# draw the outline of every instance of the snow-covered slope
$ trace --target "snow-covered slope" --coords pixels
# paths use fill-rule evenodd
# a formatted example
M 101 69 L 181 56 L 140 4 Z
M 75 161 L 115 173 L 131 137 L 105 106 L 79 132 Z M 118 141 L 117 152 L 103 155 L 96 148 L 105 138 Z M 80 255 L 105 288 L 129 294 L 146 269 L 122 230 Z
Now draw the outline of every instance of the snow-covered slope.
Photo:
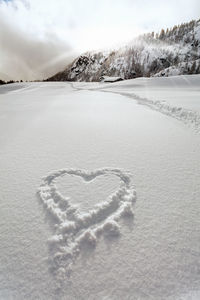
M 184 75 L 180 76 L 174 76 L 171 78 L 141 78 L 129 80 L 117 84 L 107 85 L 100 83 L 92 84 L 91 86 L 87 83 L 87 88 L 92 90 L 96 89 L 101 91 L 117 93 L 130 97 L 129 98 L 137 100 L 139 104 L 147 106 L 152 109 L 179 120 L 196 130 L 198 132 L 200 132 L 200 104 L 199 100 L 200 88 L 200 79 L 199 75 Z M 86 87 L 84 83 L 79 83 L 77 84 L 73 83 L 73 86 L 79 89 Z
M 144 76 L 167 76 L 183 74 L 196 74 L 200 73 L 200 20 L 176 26 L 171 29 L 163 30 L 162 29 L 160 34 L 146 34 L 137 38 L 131 43 L 125 47 L 114 51 L 102 52 L 93 52 L 82 55 L 73 61 L 74 62 L 63 71 L 48 79 L 50 81 L 101 81 L 103 76 L 118 76 L 127 79 Z
M 56 82 L 12 84 L 0 87 L 0 237 L 0 299 L 85 300 L 119 299 L 162 300 L 197 300 L 200 296 L 199 282 L 200 278 L 199 266 L 200 250 L 199 240 L 200 232 L 199 210 L 200 136 L 197 126 L 189 122 L 183 122 L 186 111 L 191 111 L 191 115 L 200 113 L 200 74 L 167 78 L 141 78 L 108 84 L 104 83 L 82 83 Z M 175 107 L 183 110 L 183 114 L 179 114 L 179 118 L 174 118 Z

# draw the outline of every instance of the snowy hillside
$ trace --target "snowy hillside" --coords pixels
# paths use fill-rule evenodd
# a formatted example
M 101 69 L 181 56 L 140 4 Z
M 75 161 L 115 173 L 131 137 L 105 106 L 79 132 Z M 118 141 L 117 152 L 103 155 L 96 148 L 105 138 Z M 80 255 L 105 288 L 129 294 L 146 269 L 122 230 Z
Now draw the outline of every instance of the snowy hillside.
M 125 47 L 114 51 L 106 52 L 93 52 L 84 54 L 79 57 L 63 71 L 48 79 L 50 81 L 101 81 L 102 76 L 118 76 L 127 79 L 144 76 L 146 77 L 153 76 L 167 76 L 183 74 L 200 74 L 200 20 L 183 24 L 179 26 L 175 26 L 171 29 L 163 30 L 163 28 L 159 34 L 152 33 L 141 36 L 137 38 Z
M 139 78 L 115 83 L 57 82 L 23 83 L 4 85 L 0 87 L 0 228 L 0 299 L 28 300 L 109 300 L 200 300 L 200 274 L 199 270 L 200 248 L 199 240 L 200 232 L 199 206 L 200 192 L 199 185 L 200 161 L 200 75 L 187 75 L 170 77 Z

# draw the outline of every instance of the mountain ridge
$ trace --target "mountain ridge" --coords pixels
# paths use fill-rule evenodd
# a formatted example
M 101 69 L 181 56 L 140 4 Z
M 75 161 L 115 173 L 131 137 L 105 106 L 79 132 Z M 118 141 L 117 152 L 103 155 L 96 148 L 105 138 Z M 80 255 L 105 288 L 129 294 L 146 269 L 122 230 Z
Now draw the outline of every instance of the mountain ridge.
M 155 33 L 153 32 L 142 35 L 136 38 L 128 45 L 117 50 L 104 52 L 99 51 L 95 52 L 88 52 L 78 57 L 62 71 L 48 78 L 47 81 L 102 81 L 105 76 L 115 76 L 120 77 L 123 79 L 130 79 L 140 77 L 167 76 L 189 74 L 200 74 L 200 19 L 190 21 L 190 22 L 177 25 L 170 29 L 161 29 L 160 33 Z

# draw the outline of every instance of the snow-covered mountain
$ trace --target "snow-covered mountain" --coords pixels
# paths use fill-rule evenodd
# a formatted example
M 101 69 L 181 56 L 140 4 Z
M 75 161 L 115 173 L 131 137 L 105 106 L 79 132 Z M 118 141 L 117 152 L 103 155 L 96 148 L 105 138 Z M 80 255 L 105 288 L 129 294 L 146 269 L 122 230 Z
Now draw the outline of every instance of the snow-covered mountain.
M 166 30 L 162 29 L 160 33 L 155 34 L 154 32 L 142 35 L 135 39 L 128 45 L 115 51 L 99 52 L 89 52 L 76 58 L 64 71 L 58 73 L 47 80 L 52 81 L 101 81 L 104 76 L 116 76 L 121 77 L 124 79 L 129 79 L 143 76 L 147 77 L 156 76 L 168 76 L 182 74 L 196 74 L 200 73 L 200 19 L 198 20 L 182 24 Z

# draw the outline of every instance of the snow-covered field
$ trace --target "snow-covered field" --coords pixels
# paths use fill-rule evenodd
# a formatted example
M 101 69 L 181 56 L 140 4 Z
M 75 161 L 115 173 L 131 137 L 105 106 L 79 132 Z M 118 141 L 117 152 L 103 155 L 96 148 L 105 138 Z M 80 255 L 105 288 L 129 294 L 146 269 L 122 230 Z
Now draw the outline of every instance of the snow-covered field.
M 200 207 L 199 203 L 200 195 L 199 183 L 200 163 L 200 74 L 167 78 L 141 78 L 112 84 L 98 83 L 70 83 L 64 82 L 28 83 L 0 86 L 0 93 L 0 250 L 0 299 L 39 299 L 140 300 L 157 300 L 200 299 Z

